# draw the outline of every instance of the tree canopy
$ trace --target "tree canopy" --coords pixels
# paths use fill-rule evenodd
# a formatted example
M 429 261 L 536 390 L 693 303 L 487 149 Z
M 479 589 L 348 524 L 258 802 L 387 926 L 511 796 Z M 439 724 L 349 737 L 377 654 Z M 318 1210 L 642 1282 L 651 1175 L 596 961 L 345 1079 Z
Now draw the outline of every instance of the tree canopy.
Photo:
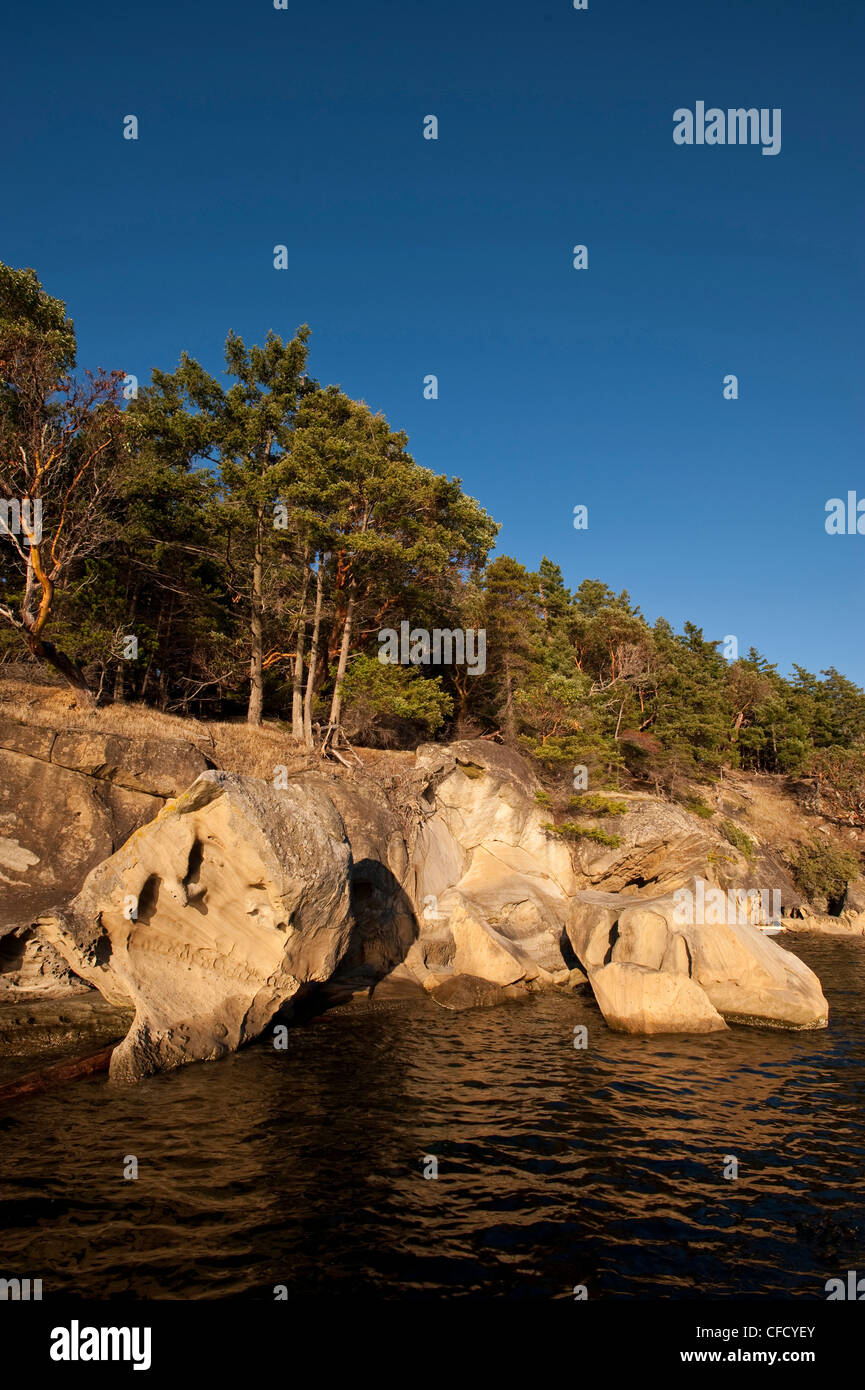
M 596 787 L 630 781 L 668 792 L 687 781 L 713 779 L 729 767 L 812 779 L 841 822 L 861 826 L 865 817 L 865 693 L 833 667 L 816 674 L 796 665 L 788 677 L 756 650 L 729 661 L 714 638 L 690 621 L 677 633 L 663 617 L 651 625 L 625 591 L 617 593 L 600 579 L 583 578 L 572 593 L 557 563 L 544 555 L 535 572 L 508 555 L 493 555 L 498 526 L 456 478 L 438 475 L 413 460 L 406 435 L 365 403 L 309 376 L 310 329 L 302 324 L 287 341 L 270 331 L 258 347 L 228 333 L 221 380 L 185 353 L 174 371 L 156 370 L 134 400 L 122 400 L 120 372 L 78 372 L 75 329 L 63 303 L 47 294 L 33 271 L 0 267 L 0 660 L 29 660 L 50 665 L 86 700 L 142 700 L 176 712 L 285 719 L 299 745 L 325 744 L 345 724 L 370 743 L 483 734 L 523 748 L 553 775 L 582 765 Z M 381 634 L 405 629 L 411 654 L 394 666 L 382 663 Z M 471 663 L 460 644 L 483 632 Z

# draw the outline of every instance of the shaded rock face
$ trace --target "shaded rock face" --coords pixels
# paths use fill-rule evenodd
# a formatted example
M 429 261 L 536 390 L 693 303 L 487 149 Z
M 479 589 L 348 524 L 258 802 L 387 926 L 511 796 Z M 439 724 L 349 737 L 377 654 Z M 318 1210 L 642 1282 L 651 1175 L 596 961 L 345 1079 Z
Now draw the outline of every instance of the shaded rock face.
M 75 974 L 55 949 L 36 932 L 27 928 L 20 928 L 0 937 L 0 1001 L 34 1001 L 46 999 L 63 999 L 71 996 L 91 993 L 91 988 Z
M 431 998 L 442 1007 L 456 1011 L 479 1007 L 487 1007 L 505 1002 L 516 997 L 524 997 L 522 992 L 512 987 L 506 988 L 479 977 L 469 975 L 456 974 L 440 977 L 430 975 L 424 985 Z
M 380 786 L 357 774 L 350 781 L 308 771 L 292 778 L 292 785 L 331 798 L 341 817 L 352 849 L 351 894 L 354 923 L 350 943 L 338 971 L 339 978 L 373 984 L 402 963 L 416 939 L 419 931 L 415 908 L 404 886 L 409 864 L 403 822 L 385 799 Z
M 580 890 L 568 931 L 575 951 L 587 972 L 599 1006 L 611 1028 L 638 1033 L 712 1031 L 724 1027 L 724 1020 L 769 1027 L 808 1029 L 825 1027 L 829 1010 L 817 977 L 804 963 L 746 921 L 681 923 L 680 901 L 672 894 L 639 901 L 597 891 Z
M 190 1061 L 216 1058 L 258 1035 L 276 1012 L 306 982 L 328 980 L 347 949 L 351 930 L 350 893 L 351 854 L 343 824 L 330 799 L 314 788 L 277 790 L 261 780 L 208 771 L 90 875 L 67 911 L 39 920 L 42 934 L 78 974 L 96 986 L 109 1002 L 135 1008 L 133 1026 L 112 1057 L 111 1078 L 127 1082 Z
M 136 829 L 152 820 L 167 797 L 177 795 L 208 767 L 205 757 L 190 744 L 179 740 L 130 738 L 87 731 L 58 732 L 0 718 L 0 932 L 29 923 L 37 915 L 65 904 L 81 887 L 88 872 L 113 853 Z

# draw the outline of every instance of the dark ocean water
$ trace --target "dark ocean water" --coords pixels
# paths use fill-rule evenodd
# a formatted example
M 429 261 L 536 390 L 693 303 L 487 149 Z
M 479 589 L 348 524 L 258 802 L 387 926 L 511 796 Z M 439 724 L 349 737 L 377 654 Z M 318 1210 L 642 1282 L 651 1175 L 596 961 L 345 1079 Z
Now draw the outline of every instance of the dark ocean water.
M 339 1010 L 292 1029 L 287 1052 L 260 1044 L 220 1063 L 192 1066 L 124 1091 L 97 1079 L 77 1083 L 0 1110 L 0 1274 L 42 1277 L 45 1296 L 67 1293 L 89 1298 L 272 1298 L 275 1284 L 293 1294 L 463 1297 L 572 1298 L 573 1285 L 585 1284 L 590 1298 L 791 1297 L 825 1299 L 825 1280 L 865 1266 L 865 1071 L 865 941 L 798 936 L 795 949 L 821 976 L 832 1012 L 828 1030 L 800 1033 L 743 1029 L 701 1038 L 633 1038 L 609 1032 L 590 997 L 541 996 L 487 1010 L 453 1013 L 426 1001 Z M 589 1049 L 574 1050 L 573 1028 L 583 1022 L 589 1029 Z M 127 1155 L 138 1158 L 138 1181 L 122 1178 Z M 438 1179 L 423 1178 L 425 1154 L 438 1158 Z M 739 1177 L 724 1180 L 725 1155 L 738 1159 Z

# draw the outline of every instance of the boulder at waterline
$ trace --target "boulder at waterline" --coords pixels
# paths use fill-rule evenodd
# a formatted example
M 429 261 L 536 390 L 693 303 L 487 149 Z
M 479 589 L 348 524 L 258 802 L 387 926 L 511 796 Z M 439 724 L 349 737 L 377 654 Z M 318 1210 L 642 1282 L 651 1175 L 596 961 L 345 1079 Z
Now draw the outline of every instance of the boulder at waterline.
M 90 873 L 81 891 L 66 911 L 40 919 L 40 930 L 79 975 L 97 987 L 109 1002 L 134 1006 L 134 1024 L 112 1058 L 111 1079 L 129 1081 L 191 1061 L 216 1058 L 256 1036 L 305 982 L 328 980 L 347 948 L 352 924 L 349 881 L 352 856 L 340 817 L 329 798 L 313 788 L 279 790 L 260 780 L 213 771 L 202 774 L 182 796 L 168 803 L 153 822 L 135 833 L 123 848 Z
M 828 1022 L 828 1007 L 817 976 L 799 959 L 747 921 L 680 923 L 681 899 L 672 894 L 637 900 L 623 895 L 581 889 L 568 930 L 575 952 L 587 971 L 598 1002 L 610 1026 L 627 1031 L 707 1031 L 698 1023 L 702 1014 L 751 1025 L 796 1029 L 823 1028 Z M 703 995 L 710 1012 L 697 1000 L 695 990 Z M 613 964 L 619 969 L 606 975 Z
M 459 974 L 440 976 L 429 975 L 424 986 L 431 998 L 442 1007 L 456 1011 L 479 1007 L 488 1007 L 515 999 L 525 998 L 528 992 L 524 986 L 502 986 L 476 976 Z
M 589 980 L 600 1008 L 608 1025 L 616 1031 L 648 1035 L 659 1033 L 705 1033 L 725 1030 L 727 1026 L 703 989 L 686 975 L 664 972 L 635 964 L 613 962 L 589 972 Z

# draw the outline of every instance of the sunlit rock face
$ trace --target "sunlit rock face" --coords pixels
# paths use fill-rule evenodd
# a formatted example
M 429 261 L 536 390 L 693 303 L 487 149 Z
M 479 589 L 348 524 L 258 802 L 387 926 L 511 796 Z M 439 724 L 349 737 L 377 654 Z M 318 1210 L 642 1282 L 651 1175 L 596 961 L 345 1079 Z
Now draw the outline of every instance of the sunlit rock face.
M 568 983 L 576 963 L 565 931 L 578 881 L 568 848 L 543 828 L 548 815 L 534 800 L 538 784 L 522 757 L 499 746 L 472 741 L 446 747 L 427 745 L 418 750 L 416 762 L 419 820 L 412 846 L 409 887 L 418 914 L 419 937 L 406 962 L 420 977 L 446 969 L 487 980 L 500 986 Z
M 428 745 L 417 752 L 420 822 L 413 846 L 410 882 L 419 922 L 419 938 L 407 956 L 407 964 L 426 984 L 426 973 L 468 975 L 502 986 L 573 984 L 584 970 L 610 1027 L 638 1033 L 720 1031 L 727 1021 L 793 1029 L 819 1028 L 826 1025 L 829 1010 L 817 977 L 800 960 L 757 929 L 767 919 L 760 893 L 735 898 L 727 910 L 726 880 L 751 885 L 746 861 L 686 811 L 645 796 L 622 796 L 626 811 L 614 821 L 619 844 L 609 847 L 582 840 L 573 850 L 544 828 L 549 815 L 536 801 L 537 784 L 524 760 L 509 750 L 473 741 L 444 748 Z M 695 919 L 682 911 L 684 888 L 687 901 L 702 903 L 705 889 L 726 907 Z
M 578 894 L 568 930 L 571 942 L 588 975 L 600 1007 L 611 1028 L 640 1033 L 713 1031 L 726 1021 L 770 1027 L 804 1029 L 825 1027 L 829 1009 L 818 978 L 801 960 L 764 935 L 747 917 L 745 905 L 721 895 L 703 920 L 688 920 L 696 892 L 629 900 L 622 895 L 582 889 Z
M 762 934 L 759 891 L 742 917 L 702 914 L 712 895 L 726 902 L 725 883 L 749 866 L 715 831 L 684 811 L 640 794 L 622 794 L 623 809 L 608 820 L 618 842 L 569 844 L 551 830 L 533 771 L 519 753 L 475 739 L 447 746 L 423 745 L 401 776 L 383 786 L 359 770 L 348 777 L 316 770 L 298 773 L 281 789 L 255 779 L 209 770 L 93 871 L 68 908 L 40 919 L 41 937 L 110 1002 L 135 1008 L 135 1021 L 112 1061 L 112 1077 L 129 1080 L 188 1061 L 218 1057 L 252 1039 L 304 985 L 327 984 L 330 991 L 374 990 L 384 978 L 426 991 L 448 1007 L 474 1007 L 512 1000 L 541 988 L 571 989 L 587 981 L 610 1028 L 637 1033 L 723 1031 L 730 1022 L 799 1029 L 824 1027 L 829 1013 L 818 979 L 799 959 Z M 682 915 L 682 893 L 700 912 Z
M 216 1058 L 256 1036 L 305 982 L 328 980 L 346 950 L 351 932 L 350 879 L 351 853 L 341 819 L 330 799 L 317 789 L 276 788 L 262 781 L 211 770 L 91 873 L 67 911 L 41 921 L 41 931 L 80 976 L 94 984 L 108 1001 L 135 1007 L 133 1027 L 112 1056 L 111 1079 L 128 1081 L 190 1061 Z
M 56 911 L 81 889 L 87 873 L 111 855 L 136 829 L 152 820 L 168 797 L 179 795 L 208 765 L 202 753 L 185 740 L 131 737 L 92 731 L 65 731 L 23 724 L 0 715 L 0 937 L 10 930 L 28 926 L 37 915 Z

